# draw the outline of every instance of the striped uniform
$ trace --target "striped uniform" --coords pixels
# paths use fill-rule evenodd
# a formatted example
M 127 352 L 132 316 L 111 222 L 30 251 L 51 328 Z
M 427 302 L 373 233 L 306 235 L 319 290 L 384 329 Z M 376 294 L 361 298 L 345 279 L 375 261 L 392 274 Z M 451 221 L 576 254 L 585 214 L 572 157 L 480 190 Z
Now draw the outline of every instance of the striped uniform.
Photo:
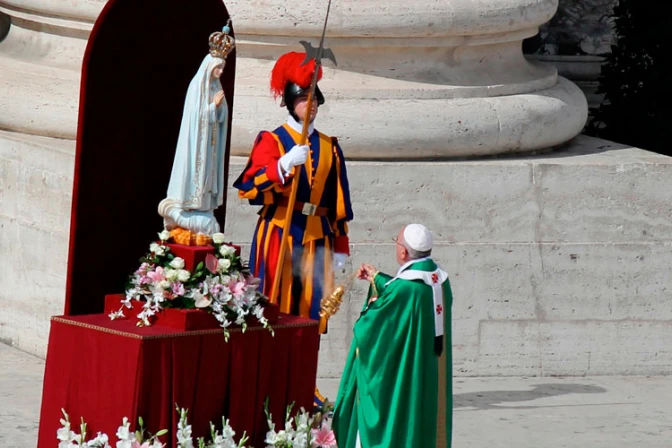
M 250 257 L 250 268 L 253 274 L 261 279 L 263 292 L 270 297 L 283 232 L 292 178 L 298 172 L 299 182 L 289 237 L 289 245 L 280 283 L 280 311 L 319 320 L 320 303 L 323 297 L 333 292 L 332 252 L 349 254 L 347 231 L 347 222 L 353 219 L 347 175 L 342 151 L 336 139 L 315 131 L 309 137 L 310 152 L 306 164 L 294 168 L 292 173 L 283 180 L 278 170 L 278 159 L 300 141 L 300 134 L 286 124 L 271 132 L 260 132 L 244 171 L 233 184 L 239 191 L 239 197 L 249 200 L 250 204 L 262 206 L 253 238 Z M 302 212 L 305 204 L 317 206 L 314 216 Z M 326 322 L 322 321 L 320 326 L 322 333 L 326 328 Z M 271 297 L 272 303 L 278 303 L 278 297 Z

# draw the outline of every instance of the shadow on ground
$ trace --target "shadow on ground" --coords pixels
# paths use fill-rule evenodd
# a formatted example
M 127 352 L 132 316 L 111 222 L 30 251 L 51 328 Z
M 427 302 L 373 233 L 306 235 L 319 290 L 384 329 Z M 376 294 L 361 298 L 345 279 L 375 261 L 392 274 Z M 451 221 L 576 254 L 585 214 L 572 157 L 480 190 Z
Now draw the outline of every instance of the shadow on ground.
M 468 407 L 479 410 L 515 408 L 519 408 L 522 406 L 506 406 L 505 403 L 517 403 L 551 397 L 570 394 L 585 394 L 604 393 L 608 390 L 602 387 L 586 384 L 539 384 L 528 390 L 490 391 L 474 392 L 455 394 L 453 398 L 453 409 Z M 545 407 L 547 406 L 525 406 L 525 408 Z

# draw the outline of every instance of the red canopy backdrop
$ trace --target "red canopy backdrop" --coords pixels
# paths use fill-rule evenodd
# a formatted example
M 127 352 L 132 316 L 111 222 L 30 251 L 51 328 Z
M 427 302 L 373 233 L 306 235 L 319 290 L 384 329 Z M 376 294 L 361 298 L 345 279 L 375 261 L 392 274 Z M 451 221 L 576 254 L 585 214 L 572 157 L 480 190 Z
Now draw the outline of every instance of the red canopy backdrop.
M 157 212 L 157 205 L 166 195 L 187 88 L 208 50 L 208 34 L 221 29 L 230 17 L 222 0 L 108 0 L 92 31 L 84 58 L 80 99 L 65 310 L 66 316 L 103 312 L 105 294 L 122 292 L 127 277 L 137 266 L 138 259 L 147 251 L 148 245 L 162 228 L 162 221 Z M 232 115 L 236 53 L 229 54 L 221 80 L 229 107 L 229 129 Z M 225 217 L 225 204 L 215 214 L 223 227 Z M 227 141 L 225 185 L 228 185 L 229 140 Z

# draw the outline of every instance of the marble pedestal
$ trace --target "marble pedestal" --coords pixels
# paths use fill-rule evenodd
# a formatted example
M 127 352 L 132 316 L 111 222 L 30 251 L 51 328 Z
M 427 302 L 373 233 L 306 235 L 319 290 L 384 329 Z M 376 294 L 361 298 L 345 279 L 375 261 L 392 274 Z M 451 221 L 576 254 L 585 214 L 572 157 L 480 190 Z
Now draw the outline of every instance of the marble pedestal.
M 557 68 L 526 60 L 521 49 L 523 39 L 537 34 L 539 26 L 552 18 L 559 0 L 485 0 L 477 2 L 451 2 L 388 0 L 383 2 L 340 0 L 331 11 L 326 44 L 337 54 L 338 68 L 327 67 L 321 87 L 328 99 L 320 111 L 319 130 L 338 137 L 351 147 L 350 158 L 376 160 L 474 156 L 542 150 L 565 142 L 580 133 L 587 119 L 587 101 L 580 88 L 558 75 Z M 91 27 L 104 3 L 99 0 L 61 2 L 54 0 L 0 0 L 0 13 L 11 18 L 11 25 L 0 47 L 0 109 L 13 111 L 0 116 L 0 128 L 35 135 L 69 139 L 75 139 L 81 59 Z M 232 16 L 238 47 L 235 107 L 232 131 L 232 153 L 247 155 L 259 130 L 277 127 L 287 114 L 270 96 L 268 79 L 275 59 L 288 50 L 301 50 L 300 39 L 318 43 L 325 12 L 322 0 L 305 0 L 300 7 L 288 7 L 285 0 L 227 0 L 226 4 Z

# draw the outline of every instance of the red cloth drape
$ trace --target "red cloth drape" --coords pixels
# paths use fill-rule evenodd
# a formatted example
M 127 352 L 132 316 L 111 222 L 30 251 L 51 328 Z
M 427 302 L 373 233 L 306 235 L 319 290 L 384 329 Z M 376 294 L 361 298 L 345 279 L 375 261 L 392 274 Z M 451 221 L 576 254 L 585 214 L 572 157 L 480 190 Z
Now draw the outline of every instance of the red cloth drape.
M 135 429 L 138 417 L 142 416 L 147 429 L 153 432 L 166 428 L 170 435 L 165 437 L 168 448 L 176 446 L 175 432 L 179 418 L 174 404 L 188 409 L 194 437 L 209 435 L 209 421 L 221 428 L 221 416 L 229 417 L 238 437 L 246 430 L 254 446 L 261 446 L 268 427 L 264 417 L 263 404 L 267 397 L 277 426 L 283 425 L 285 406 L 296 401 L 296 409 L 302 406 L 308 410 L 312 406 L 317 367 L 319 337 L 318 322 L 284 314 L 274 326 L 275 336 L 260 327 L 250 327 L 245 334 L 234 328 L 227 344 L 221 330 L 182 331 L 166 327 L 154 326 L 139 329 L 133 320 L 110 321 L 105 314 L 52 318 L 45 374 L 39 433 L 38 448 L 55 447 L 62 407 L 68 412 L 73 428 L 77 429 L 81 416 L 87 422 L 90 436 L 98 431 L 105 432 L 113 440 L 123 417 L 128 417 Z

